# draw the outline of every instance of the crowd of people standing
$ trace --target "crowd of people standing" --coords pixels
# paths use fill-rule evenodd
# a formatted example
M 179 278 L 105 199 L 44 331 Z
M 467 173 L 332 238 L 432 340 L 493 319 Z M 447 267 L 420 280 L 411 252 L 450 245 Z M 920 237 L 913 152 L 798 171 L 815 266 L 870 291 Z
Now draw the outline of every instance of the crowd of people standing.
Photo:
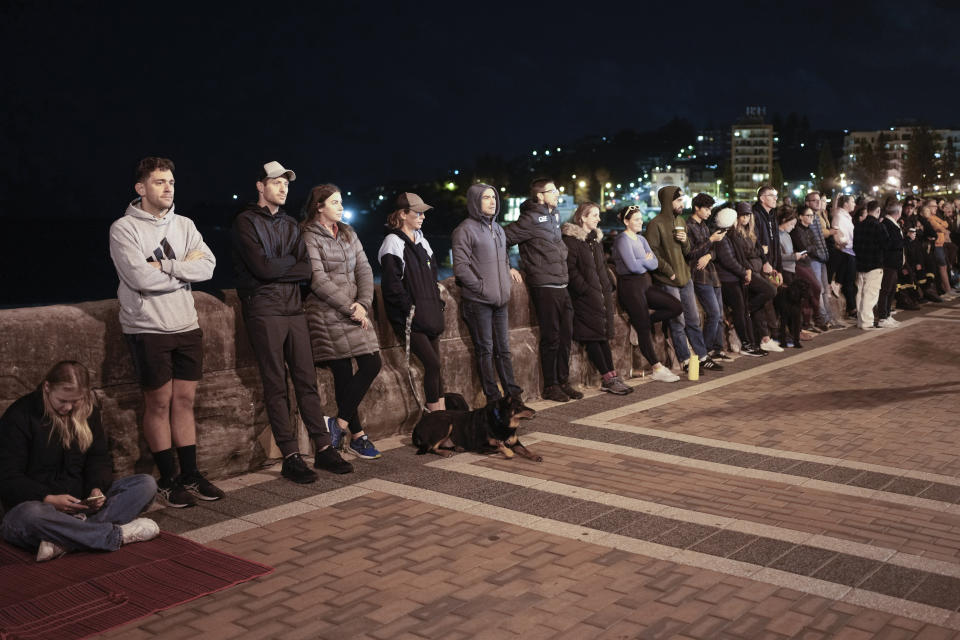
M 543 398 L 561 403 L 584 396 L 569 380 L 572 341 L 580 343 L 600 377 L 602 391 L 625 396 L 633 391 L 616 368 L 611 348 L 619 301 L 655 382 L 673 383 L 686 371 L 721 372 L 732 351 L 755 358 L 794 347 L 822 332 L 857 324 L 864 331 L 896 326 L 892 308 L 911 309 L 953 290 L 958 266 L 958 202 L 889 198 L 884 204 L 839 195 L 828 216 L 826 198 L 812 190 L 798 207 L 767 185 L 759 189 L 756 202 L 717 204 L 709 194 L 696 194 L 685 217 L 685 195 L 676 185 L 659 189 L 660 212 L 645 225 L 639 205 L 620 210 L 622 227 L 606 252 L 599 204 L 583 201 L 568 222 L 559 213 L 560 190 L 550 178 L 535 179 L 517 220 L 502 226 L 499 191 L 489 184 L 472 184 L 466 193 L 466 216 L 452 234 L 453 270 L 483 392 L 488 403 L 510 395 L 524 418 L 536 413 L 524 404 L 510 352 L 508 308 L 512 286 L 526 285 L 537 318 Z M 7 513 L 2 528 L 5 540 L 37 550 L 41 561 L 78 548 L 108 549 L 157 536 L 157 525 L 137 515 L 157 496 L 167 506 L 181 508 L 225 497 L 198 469 L 194 402 L 203 367 L 202 333 L 190 286 L 211 277 L 217 261 L 191 220 L 174 213 L 174 165 L 169 159 L 150 157 L 137 164 L 134 187 L 137 197 L 110 229 L 110 251 L 119 279 L 120 320 L 144 397 L 143 433 L 159 475 L 111 480 L 108 454 L 86 367 L 70 360 L 56 364 L 35 392 L 15 402 L 0 418 L 0 498 Z M 274 161 L 264 165 L 256 181 L 257 198 L 236 215 L 232 224 L 233 261 L 244 324 L 257 361 L 271 432 L 283 458 L 281 476 L 299 484 L 319 478 L 303 457 L 289 411 L 288 376 L 314 452 L 313 468 L 340 475 L 354 470 L 341 451 L 371 461 L 382 456 L 365 431 L 357 409 L 381 370 L 380 343 L 372 321 L 375 278 L 356 231 L 345 222 L 341 189 L 328 183 L 311 188 L 299 222 L 283 210 L 295 172 Z M 436 257 L 422 227 L 431 206 L 415 193 L 400 193 L 377 254 L 386 318 L 407 352 L 423 365 L 424 412 L 446 409 L 439 339 L 445 328 L 445 306 Z M 333 375 L 336 415 L 324 416 L 315 368 L 328 368 Z M 659 327 L 673 349 L 676 373 L 656 351 L 652 333 Z M 833 317 L 831 296 L 843 298 L 846 318 Z M 518 245 L 521 268 L 511 266 L 508 247 Z M 788 337 L 784 329 L 795 319 L 803 325 Z M 727 317 L 738 340 L 727 339 Z

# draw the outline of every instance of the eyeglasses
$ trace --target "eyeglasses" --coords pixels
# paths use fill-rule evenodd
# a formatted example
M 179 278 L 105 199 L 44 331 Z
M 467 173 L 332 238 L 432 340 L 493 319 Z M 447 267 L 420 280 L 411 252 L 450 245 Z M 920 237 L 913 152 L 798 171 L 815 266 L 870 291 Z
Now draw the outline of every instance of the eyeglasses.
M 547 194 L 559 193 L 559 191 L 557 188 L 553 188 L 555 189 L 541 191 L 540 193 Z
M 778 194 L 775 192 L 769 192 L 764 194 L 760 197 L 770 197 L 777 198 Z

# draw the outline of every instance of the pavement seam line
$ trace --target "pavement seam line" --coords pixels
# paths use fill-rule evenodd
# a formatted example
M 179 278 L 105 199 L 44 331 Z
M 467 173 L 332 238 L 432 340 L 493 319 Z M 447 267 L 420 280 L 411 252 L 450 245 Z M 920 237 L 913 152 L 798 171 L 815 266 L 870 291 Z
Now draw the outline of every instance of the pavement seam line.
M 624 456 L 733 476 L 761 480 L 870 500 L 883 501 L 905 506 L 931 510 L 940 513 L 960 513 L 960 506 L 948 503 L 946 509 L 941 501 L 872 489 L 824 481 L 813 478 L 701 460 L 666 453 L 650 451 L 613 443 L 598 442 L 541 432 L 536 432 L 536 436 L 541 440 L 572 446 L 597 450 Z
M 378 479 L 369 479 L 359 484 L 370 490 L 520 526 L 547 534 L 632 553 L 643 556 L 757 581 L 835 600 L 853 602 L 859 600 L 870 601 L 869 608 L 925 622 L 946 626 L 954 630 L 960 630 L 960 620 L 952 616 L 952 611 L 854 588 L 840 584 L 689 550 L 672 547 L 536 516 L 503 517 L 512 511 L 502 508 L 486 509 L 491 506 L 476 501 Z
M 432 467 L 512 484 L 541 491 L 590 501 L 605 505 L 676 520 L 768 538 L 793 544 L 808 546 L 903 567 L 921 570 L 933 574 L 960 579 L 960 564 L 921 557 L 878 545 L 870 545 L 840 538 L 821 533 L 809 533 L 783 527 L 691 510 L 570 485 L 550 480 L 546 480 L 473 465 L 474 461 L 483 459 L 483 456 L 471 456 L 471 460 L 460 462 L 454 458 L 428 463 Z

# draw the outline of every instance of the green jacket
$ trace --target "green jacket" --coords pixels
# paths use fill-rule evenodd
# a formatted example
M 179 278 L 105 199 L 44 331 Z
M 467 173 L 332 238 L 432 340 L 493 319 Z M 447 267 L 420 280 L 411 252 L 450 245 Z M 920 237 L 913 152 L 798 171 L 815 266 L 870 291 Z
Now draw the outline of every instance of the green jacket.
M 685 256 L 690 250 L 689 237 L 683 244 L 674 238 L 674 226 L 686 227 L 683 218 L 673 213 L 672 204 L 678 188 L 674 186 L 660 188 L 658 195 L 661 205 L 661 212 L 648 224 L 645 235 L 653 253 L 657 257 L 659 265 L 652 275 L 655 282 L 679 288 L 684 287 L 691 277 L 690 269 Z

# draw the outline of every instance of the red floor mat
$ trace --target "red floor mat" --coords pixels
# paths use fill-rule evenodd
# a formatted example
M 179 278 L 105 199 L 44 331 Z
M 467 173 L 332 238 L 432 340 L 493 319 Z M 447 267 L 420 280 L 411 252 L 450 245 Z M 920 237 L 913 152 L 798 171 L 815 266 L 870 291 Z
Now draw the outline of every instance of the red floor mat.
M 0 542 L 0 637 L 4 640 L 75 639 L 102 632 L 158 611 L 272 572 L 271 567 L 232 556 L 163 531 L 156 540 L 124 546 L 112 553 L 72 553 L 47 563 L 35 563 L 35 555 Z

